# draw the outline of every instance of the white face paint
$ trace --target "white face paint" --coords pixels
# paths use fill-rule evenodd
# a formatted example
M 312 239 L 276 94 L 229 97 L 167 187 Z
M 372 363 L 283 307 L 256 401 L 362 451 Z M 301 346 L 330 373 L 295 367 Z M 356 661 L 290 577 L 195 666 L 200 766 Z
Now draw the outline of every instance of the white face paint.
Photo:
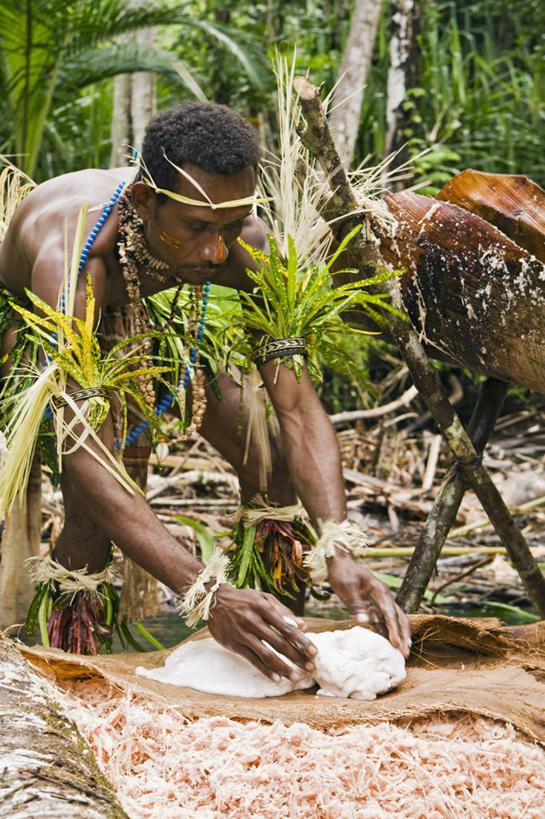
M 185 643 L 170 654 L 162 668 L 146 669 L 140 666 L 136 670 L 137 674 L 169 684 L 197 689 L 207 693 L 241 697 L 263 697 L 278 696 L 300 689 L 310 688 L 317 682 L 320 688 L 317 694 L 370 700 L 398 684 L 405 678 L 405 665 L 403 657 L 386 639 L 366 629 L 356 627 L 349 630 L 307 635 L 317 647 L 319 653 L 314 659 L 316 670 L 312 676 L 301 671 L 299 680 L 293 681 L 283 678 L 278 682 L 271 681 L 254 668 L 247 660 L 222 647 L 210 638 Z

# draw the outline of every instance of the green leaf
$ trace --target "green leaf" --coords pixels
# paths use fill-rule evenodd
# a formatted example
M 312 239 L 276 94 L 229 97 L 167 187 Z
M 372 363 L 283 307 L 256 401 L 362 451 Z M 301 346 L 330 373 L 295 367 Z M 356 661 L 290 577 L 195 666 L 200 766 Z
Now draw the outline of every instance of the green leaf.
M 391 589 L 399 589 L 403 581 L 401 578 L 380 572 L 372 572 L 376 577 L 387 585 Z M 424 595 L 425 599 L 429 600 L 433 597 L 434 601 L 438 604 L 447 604 L 451 601 L 446 597 L 441 595 L 436 595 L 431 591 L 427 590 Z
M 234 551 L 239 553 L 237 557 L 239 561 L 238 571 L 235 580 L 235 584 L 237 588 L 243 588 L 246 584 L 248 571 L 255 551 L 254 545 L 256 534 L 256 526 L 249 526 L 244 528 L 242 543 L 240 547 Z M 233 564 L 235 556 L 233 554 Z
M 189 517 L 183 516 L 176 516 L 175 519 L 179 522 L 189 526 L 195 531 L 200 548 L 202 561 L 206 566 L 215 550 L 215 539 L 206 528 L 203 524 Z

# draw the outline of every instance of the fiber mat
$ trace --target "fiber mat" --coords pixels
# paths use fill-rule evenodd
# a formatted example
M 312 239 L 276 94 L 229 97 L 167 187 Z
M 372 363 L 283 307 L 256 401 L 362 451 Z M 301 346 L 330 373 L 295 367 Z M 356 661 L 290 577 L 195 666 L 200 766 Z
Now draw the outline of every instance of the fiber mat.
M 172 686 L 137 676 L 133 670 L 138 666 L 157 667 L 175 648 L 144 654 L 124 654 L 95 657 L 69 655 L 59 650 L 40 647 L 20 647 L 27 659 L 46 676 L 59 681 L 102 678 L 118 688 L 175 708 L 188 719 L 219 716 L 237 720 L 256 720 L 269 723 L 280 721 L 285 725 L 304 723 L 311 727 L 324 730 L 350 724 L 381 722 L 458 712 L 484 716 L 506 722 L 533 739 L 545 744 L 545 621 L 525 626 L 503 627 L 496 619 L 474 620 L 431 615 L 411 615 L 413 647 L 407 666 L 407 678 L 398 688 L 372 702 L 335 698 L 316 697 L 312 690 L 266 699 L 247 699 L 205 694 L 191 689 Z M 305 618 L 309 632 L 351 627 L 354 622 Z M 204 628 L 189 640 L 210 636 Z

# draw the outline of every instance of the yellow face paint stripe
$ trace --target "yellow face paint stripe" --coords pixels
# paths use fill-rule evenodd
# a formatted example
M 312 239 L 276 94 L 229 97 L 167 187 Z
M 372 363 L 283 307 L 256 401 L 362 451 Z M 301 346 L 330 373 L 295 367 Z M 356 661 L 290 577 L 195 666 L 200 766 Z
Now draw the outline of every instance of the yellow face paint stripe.
M 164 231 L 160 229 L 159 235 L 160 239 L 165 243 L 171 246 L 175 247 L 179 249 L 183 248 L 183 243 L 172 237 Z

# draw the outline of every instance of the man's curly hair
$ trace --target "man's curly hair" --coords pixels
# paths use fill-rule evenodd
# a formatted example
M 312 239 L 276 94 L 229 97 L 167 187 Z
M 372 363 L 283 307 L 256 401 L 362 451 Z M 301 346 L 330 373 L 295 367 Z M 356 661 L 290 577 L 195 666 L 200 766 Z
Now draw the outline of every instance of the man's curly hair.
M 250 166 L 256 168 L 258 163 L 260 150 L 255 130 L 241 115 L 224 105 L 191 101 L 186 101 L 153 117 L 148 124 L 141 149 L 143 162 L 158 187 L 176 191 L 180 176 L 164 156 L 180 167 L 189 162 L 210 173 L 233 175 Z

